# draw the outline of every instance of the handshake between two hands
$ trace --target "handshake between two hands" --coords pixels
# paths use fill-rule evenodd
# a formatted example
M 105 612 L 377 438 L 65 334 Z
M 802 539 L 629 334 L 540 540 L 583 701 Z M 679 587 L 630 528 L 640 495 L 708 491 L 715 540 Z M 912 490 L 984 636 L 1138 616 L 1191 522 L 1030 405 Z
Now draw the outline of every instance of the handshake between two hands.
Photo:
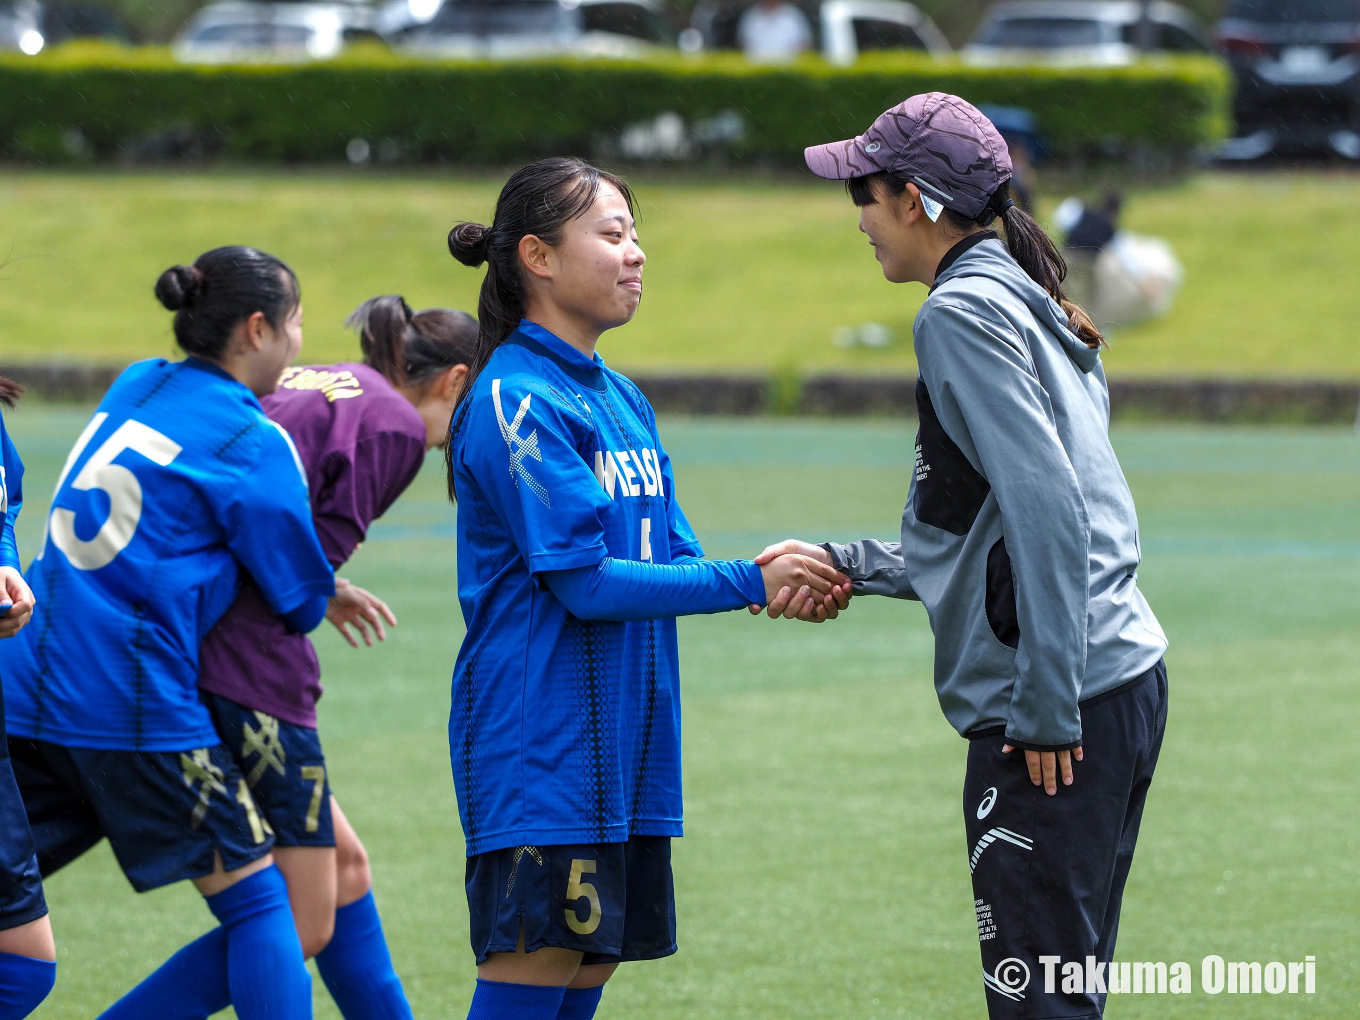
M 760 568 L 765 586 L 766 606 L 752 604 L 748 610 L 755 616 L 765 611 L 772 620 L 781 617 L 817 623 L 836 618 L 840 611 L 847 608 L 853 592 L 851 580 L 833 566 L 829 553 L 820 546 L 796 540 L 787 540 L 766 548 L 754 561 Z

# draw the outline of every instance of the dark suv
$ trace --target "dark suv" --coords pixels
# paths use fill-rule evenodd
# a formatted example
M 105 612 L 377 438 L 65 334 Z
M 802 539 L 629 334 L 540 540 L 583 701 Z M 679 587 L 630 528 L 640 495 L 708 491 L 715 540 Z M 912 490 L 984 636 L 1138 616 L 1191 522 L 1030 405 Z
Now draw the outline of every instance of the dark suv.
M 1225 16 L 1216 28 L 1216 43 L 1236 75 L 1238 88 L 1235 103 L 1238 135 L 1264 153 L 1272 149 L 1329 148 L 1353 159 L 1360 159 L 1360 0 L 1229 0 Z

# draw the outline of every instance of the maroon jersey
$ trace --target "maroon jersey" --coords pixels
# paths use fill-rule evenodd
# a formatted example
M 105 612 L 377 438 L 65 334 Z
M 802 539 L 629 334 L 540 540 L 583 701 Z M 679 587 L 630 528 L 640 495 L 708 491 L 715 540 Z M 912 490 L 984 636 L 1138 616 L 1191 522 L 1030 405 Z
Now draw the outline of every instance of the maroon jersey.
M 371 522 L 381 516 L 414 479 L 424 459 L 426 429 L 419 414 L 382 374 L 364 364 L 344 364 L 289 369 L 275 392 L 261 400 L 265 413 L 291 435 L 308 482 L 314 521 L 323 549 L 335 568 L 344 563 L 363 539 Z M 269 607 L 255 583 L 243 570 L 239 597 L 202 642 L 199 688 L 297 725 L 316 727 L 316 703 L 322 693 L 318 658 L 308 637 L 294 632 Z

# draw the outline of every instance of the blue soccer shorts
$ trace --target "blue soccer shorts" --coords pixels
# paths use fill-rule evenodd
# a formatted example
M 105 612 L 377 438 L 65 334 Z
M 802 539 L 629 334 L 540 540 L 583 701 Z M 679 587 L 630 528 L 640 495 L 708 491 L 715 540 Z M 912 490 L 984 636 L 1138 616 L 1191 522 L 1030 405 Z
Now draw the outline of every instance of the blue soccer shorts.
M 246 782 L 226 745 L 171 752 L 70 748 L 42 741 L 10 737 L 7 743 L 43 876 L 50 875 L 107 837 L 122 870 L 138 893 L 183 880 L 204 877 L 214 872 L 214 855 L 219 856 L 226 872 L 239 869 L 267 855 L 275 842 L 267 822 L 258 812 Z
M 204 693 L 203 697 L 223 742 L 232 749 L 258 807 L 274 831 L 277 847 L 335 847 L 335 840 L 329 783 L 325 760 L 317 730 L 284 721 L 260 711 L 250 709 L 219 695 Z
M 659 959 L 677 952 L 675 904 L 669 837 L 634 836 L 624 843 L 517 847 L 491 851 L 467 859 L 466 882 L 473 950 L 480 965 L 490 954 L 515 952 L 522 936 L 526 952 L 549 946 L 583 952 L 583 965 Z
M 3 729 L 3 712 L 0 708 L 0 930 L 13 928 L 37 919 L 48 912 L 42 888 L 40 869 L 23 802 L 15 777 Z

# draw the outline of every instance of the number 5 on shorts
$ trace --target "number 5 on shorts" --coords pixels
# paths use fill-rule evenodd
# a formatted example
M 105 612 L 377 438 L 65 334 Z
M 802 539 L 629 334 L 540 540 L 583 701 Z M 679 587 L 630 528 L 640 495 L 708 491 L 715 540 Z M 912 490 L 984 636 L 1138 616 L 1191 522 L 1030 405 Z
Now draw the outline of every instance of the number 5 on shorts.
M 589 913 L 585 921 L 580 921 L 578 908 L 574 906 L 566 907 L 565 914 L 568 925 L 573 932 L 582 935 L 591 935 L 598 928 L 602 918 L 602 908 L 596 887 L 592 884 L 580 881 L 582 874 L 594 874 L 597 870 L 597 862 L 593 860 L 573 859 L 566 896 L 569 901 L 578 901 L 583 898 L 588 899 Z

